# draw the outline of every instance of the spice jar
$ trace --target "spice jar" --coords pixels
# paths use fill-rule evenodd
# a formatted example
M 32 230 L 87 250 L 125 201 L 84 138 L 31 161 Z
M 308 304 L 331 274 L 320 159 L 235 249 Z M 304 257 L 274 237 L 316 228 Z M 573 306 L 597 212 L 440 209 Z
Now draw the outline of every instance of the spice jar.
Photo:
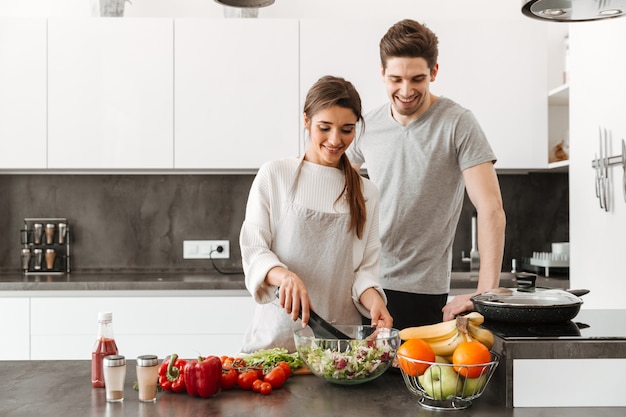
M 125 357 L 121 355 L 109 355 L 104 358 L 103 363 L 104 376 L 106 392 L 106 400 L 109 402 L 120 402 L 124 400 L 124 384 L 126 373 L 126 364 Z
M 45 257 L 46 263 L 46 269 L 49 270 L 53 270 L 56 256 L 56 253 L 54 249 L 48 248 L 50 249 L 46 249 Z
M 138 382 L 139 401 L 146 402 L 152 402 L 156 401 L 157 386 L 158 378 L 158 357 L 155 355 L 143 355 L 137 357 L 137 365 L 136 369 Z
M 50 245 L 54 243 L 55 225 L 50 223 L 45 225 L 45 230 L 46 244 Z
M 36 248 L 33 250 L 34 256 L 34 262 L 33 269 L 38 270 L 42 269 L 42 265 L 43 251 L 41 248 Z
M 33 226 L 33 240 L 35 244 L 41 244 L 41 240 L 43 231 L 43 224 L 39 223 L 35 223 Z

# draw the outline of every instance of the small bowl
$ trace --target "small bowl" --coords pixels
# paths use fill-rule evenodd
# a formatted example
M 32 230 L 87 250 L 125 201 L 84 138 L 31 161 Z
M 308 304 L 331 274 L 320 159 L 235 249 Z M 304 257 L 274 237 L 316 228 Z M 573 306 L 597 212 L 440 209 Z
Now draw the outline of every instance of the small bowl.
M 498 365 L 499 357 L 492 352 L 492 361 L 482 364 L 457 366 L 457 368 L 465 368 L 465 372 L 457 372 L 454 365 L 450 363 L 430 362 L 413 359 L 399 354 L 397 356 L 404 381 L 410 392 L 419 398 L 419 404 L 425 408 L 439 410 L 449 410 L 464 409 L 470 406 L 473 400 L 481 396 Z M 417 367 L 429 366 L 422 375 L 417 376 Z M 468 379 L 459 374 L 476 375 L 476 377 Z
M 336 325 L 335 327 L 352 338 L 347 340 L 335 339 L 327 339 L 315 337 L 312 330 L 308 327 L 294 331 L 294 337 L 296 348 L 301 358 L 313 374 L 331 383 L 347 385 L 361 384 L 372 380 L 380 376 L 388 369 L 395 357 L 397 349 L 400 344 L 399 331 L 395 329 L 384 328 L 378 329 L 374 327 L 365 325 Z

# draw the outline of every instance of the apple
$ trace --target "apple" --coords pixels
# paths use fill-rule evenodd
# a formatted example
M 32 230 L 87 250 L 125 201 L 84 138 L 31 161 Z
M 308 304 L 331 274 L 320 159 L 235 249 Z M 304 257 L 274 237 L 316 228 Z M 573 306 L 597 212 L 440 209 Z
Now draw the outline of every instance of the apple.
M 457 390 L 457 383 L 459 376 L 452 366 L 443 364 L 439 365 L 432 365 L 427 369 L 423 375 L 418 378 L 419 382 L 429 396 L 436 400 L 441 400 L 446 399 L 455 395 Z
M 483 375 L 475 378 L 463 378 L 460 382 L 463 386 L 463 397 L 467 397 L 475 395 L 483 389 L 487 382 L 487 375 Z

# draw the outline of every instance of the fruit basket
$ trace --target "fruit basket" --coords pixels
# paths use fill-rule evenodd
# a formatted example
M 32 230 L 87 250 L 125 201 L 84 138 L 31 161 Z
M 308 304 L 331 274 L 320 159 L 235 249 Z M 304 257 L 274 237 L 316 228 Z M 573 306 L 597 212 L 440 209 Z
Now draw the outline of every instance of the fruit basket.
M 481 396 L 498 365 L 499 356 L 492 353 L 492 362 L 472 365 L 454 365 L 439 358 L 437 362 L 430 362 L 409 358 L 398 353 L 397 357 L 405 384 L 411 393 L 419 397 L 419 403 L 422 407 L 439 410 L 451 410 L 468 408 L 476 398 Z M 461 375 L 474 376 L 469 378 Z

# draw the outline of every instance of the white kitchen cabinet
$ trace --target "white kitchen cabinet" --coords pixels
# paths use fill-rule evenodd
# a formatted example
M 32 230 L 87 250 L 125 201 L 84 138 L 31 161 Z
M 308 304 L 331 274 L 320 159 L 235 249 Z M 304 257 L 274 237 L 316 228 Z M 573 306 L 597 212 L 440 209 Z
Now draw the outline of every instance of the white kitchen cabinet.
M 277 19 L 176 19 L 175 27 L 175 169 L 255 169 L 268 160 L 298 155 L 298 128 L 301 115 L 298 100 L 298 20 Z
M 435 32 L 439 39 L 439 71 L 436 81 L 430 85 L 434 94 L 449 97 L 473 112 L 483 128 L 498 158 L 496 169 L 521 170 L 547 168 L 547 92 L 546 28 L 540 23 L 521 17 L 517 19 L 468 19 L 464 20 L 446 19 L 428 20 L 423 22 Z M 394 21 L 373 19 L 337 20 L 327 19 L 301 21 L 301 101 L 313 81 L 325 74 L 342 76 L 353 82 L 361 94 L 365 112 L 387 101 L 381 77 L 378 44 L 381 38 Z
M 49 19 L 48 27 L 48 168 L 59 169 L 172 169 L 173 163 L 173 21 L 169 19 Z
M 46 19 L 0 18 L 0 169 L 46 169 L 46 160 Z
M 521 17 L 513 19 L 439 20 L 426 23 L 438 34 L 440 44 L 439 73 L 432 87 L 435 93 L 450 97 L 473 112 L 482 126 L 498 160 L 495 167 L 500 170 L 547 169 L 548 154 L 547 137 L 547 50 L 546 46 L 547 30 L 544 23 Z
M 395 23 L 395 19 L 356 19 L 350 20 L 318 19 L 303 19 L 300 23 L 300 102 L 303 103 L 309 88 L 320 78 L 325 75 L 331 75 L 343 77 L 353 84 L 361 96 L 363 111 L 367 112 L 387 101 L 381 74 L 379 51 L 378 45 L 381 38 L 392 24 Z
M 2 335 L 2 342 L 0 342 L 0 360 L 28 360 L 30 355 L 29 326 L 30 319 L 29 302 L 29 298 L 0 298 L 0 335 Z
M 158 297 L 69 297 L 33 298 L 31 302 L 31 359 L 90 359 L 97 333 L 97 314 L 101 311 L 111 311 L 113 315 L 113 331 L 120 353 L 131 359 L 143 354 L 155 354 L 162 358 L 173 353 L 186 358 L 194 358 L 200 355 L 232 355 L 238 353 L 241 347 L 245 330 L 252 318 L 255 303 L 250 296 L 234 297 Z

